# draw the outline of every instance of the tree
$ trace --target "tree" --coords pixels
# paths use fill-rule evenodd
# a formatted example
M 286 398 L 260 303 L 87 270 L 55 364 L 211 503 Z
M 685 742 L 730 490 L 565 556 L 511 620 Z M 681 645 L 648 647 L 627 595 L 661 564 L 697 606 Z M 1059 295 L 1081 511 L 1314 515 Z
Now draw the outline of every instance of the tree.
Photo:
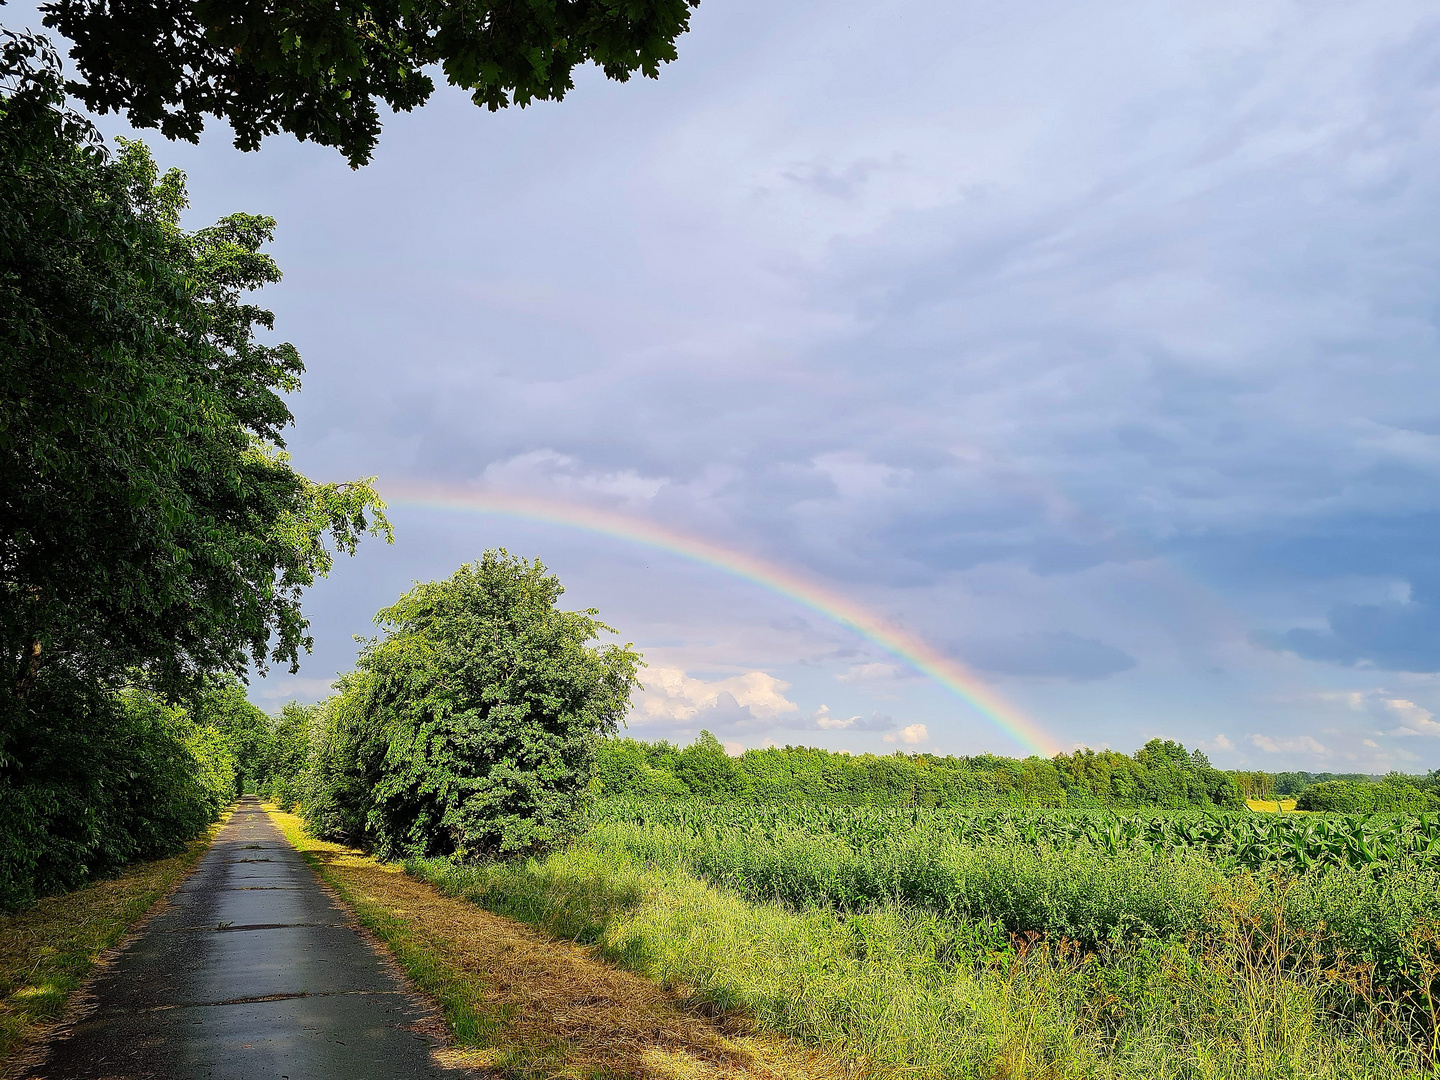
M 285 704 L 274 722 L 271 755 L 266 768 L 269 797 L 284 810 L 291 810 L 302 795 L 302 788 L 310 763 L 312 729 L 315 725 L 318 707 L 291 700 Z
M 238 769 L 257 769 L 270 729 L 234 679 L 253 664 L 296 662 L 310 642 L 300 594 L 366 532 L 390 533 L 371 481 L 318 485 L 291 469 L 280 434 L 292 420 L 282 394 L 299 388 L 300 360 L 293 346 L 256 340 L 274 321 L 244 294 L 280 277 L 272 260 L 260 251 L 275 226 L 269 218 L 236 214 L 194 234 L 179 227 L 186 189 L 178 171 L 161 177 L 143 144 L 125 142 L 113 157 L 88 121 L 65 108 L 58 59 L 42 38 L 0 32 L 0 715 L 0 906 L 18 905 L 134 859 L 176 850 L 233 798 Z M 181 702 L 216 714 L 216 728 L 195 723 Z
M 212 678 L 203 692 L 194 698 L 192 719 L 200 727 L 215 730 L 234 759 L 233 785 L 237 794 L 255 793 L 269 780 L 275 748 L 275 736 L 271 719 L 247 699 L 245 685 L 229 674 Z
M 10 716 L 9 739 L 0 762 L 0 910 L 23 906 L 44 895 L 82 885 L 89 878 L 139 858 L 155 858 L 178 850 L 234 799 L 235 761 L 220 733 L 193 725 L 183 709 L 169 706 L 157 696 L 135 689 L 111 694 L 81 683 L 47 679 L 34 691 L 30 708 Z
M 693 794 L 701 798 L 718 800 L 733 795 L 736 783 L 736 766 L 718 739 L 709 730 L 703 730 L 696 741 L 677 755 L 674 767 L 674 775 L 684 783 Z
M 563 838 L 588 799 L 600 738 L 616 731 L 628 708 L 641 657 L 629 646 L 589 644 L 610 628 L 596 619 L 594 610 L 561 611 L 556 606 L 564 587 L 540 562 L 514 557 L 503 550 L 491 550 L 444 581 L 420 584 L 375 617 L 383 633 L 364 647 L 355 672 L 341 683 L 341 695 L 325 707 L 327 731 L 317 740 L 317 796 L 304 812 L 318 826 L 373 845 L 386 855 L 501 855 L 541 849 Z M 363 837 L 354 836 L 363 817 Z
M 372 481 L 317 485 L 290 467 L 281 432 L 293 419 L 281 394 L 298 390 L 302 364 L 293 345 L 261 343 L 256 329 L 273 330 L 272 313 L 248 302 L 244 294 L 281 278 L 273 259 L 261 252 L 276 224 L 269 218 L 237 213 L 193 234 L 178 224 L 186 199 L 183 175 L 174 170 L 161 177 L 144 145 L 125 141 L 112 157 L 87 121 L 64 108 L 58 60 L 41 38 L 5 33 L 0 39 L 0 500 L 0 642 L 7 669 L 5 699 L 21 703 L 46 672 L 117 688 L 141 669 L 147 683 L 173 697 L 194 690 L 209 673 L 297 661 L 311 642 L 299 603 L 302 591 L 331 568 L 334 549 L 351 553 L 364 533 L 390 533 Z
M 608 78 L 626 82 L 635 72 L 657 78 L 660 65 L 676 59 L 675 39 L 687 30 L 694 0 L 531 0 L 523 5 L 490 0 L 348 0 L 326 3 L 301 0 L 260 5 L 243 0 L 52 0 L 42 5 L 45 23 L 74 41 L 71 55 L 83 78 L 71 89 L 91 110 L 124 112 L 136 128 L 158 127 L 167 137 L 196 141 L 208 114 L 228 121 L 240 148 L 253 151 L 264 136 L 280 130 L 339 149 L 354 167 L 368 161 L 380 131 L 378 101 L 399 112 L 423 105 L 435 88 L 427 68 L 440 67 L 449 83 L 469 91 L 475 103 L 493 111 L 538 100 L 560 100 L 573 86 L 573 68 L 594 62 Z
M 1260 771 L 1232 771 L 1228 773 L 1235 782 L 1243 798 L 1262 800 L 1270 800 L 1275 797 L 1276 779 L 1275 775 Z

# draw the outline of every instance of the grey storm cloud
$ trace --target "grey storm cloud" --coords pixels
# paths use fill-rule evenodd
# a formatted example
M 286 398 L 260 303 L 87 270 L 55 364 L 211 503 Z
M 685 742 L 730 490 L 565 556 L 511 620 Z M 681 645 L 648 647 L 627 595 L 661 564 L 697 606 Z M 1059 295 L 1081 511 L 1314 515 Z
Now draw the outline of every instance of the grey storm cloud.
M 744 732 L 763 725 L 758 722 L 749 706 L 741 705 L 732 694 L 721 690 L 713 703 L 699 708 L 695 716 L 683 722 L 683 726 L 688 729 L 706 729 L 719 732 Z
M 1374 604 L 1353 604 L 1333 607 L 1327 614 L 1327 629 L 1293 628 L 1285 632 L 1256 635 L 1263 645 L 1292 652 L 1308 659 L 1347 665 L 1364 665 L 1383 670 L 1428 673 L 1440 672 L 1440 609 L 1433 602 L 1413 601 L 1408 603 Z
M 869 717 L 857 717 L 851 730 L 870 732 L 887 732 L 895 730 L 898 726 L 893 717 L 874 711 Z

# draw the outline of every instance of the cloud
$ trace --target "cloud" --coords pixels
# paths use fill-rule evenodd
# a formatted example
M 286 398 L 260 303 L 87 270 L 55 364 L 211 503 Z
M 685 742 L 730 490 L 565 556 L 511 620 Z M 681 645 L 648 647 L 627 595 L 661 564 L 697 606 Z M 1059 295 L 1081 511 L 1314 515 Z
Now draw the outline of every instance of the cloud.
M 797 7 L 780 21 L 755 0 L 712 7 L 660 85 L 605 86 L 592 70 L 562 107 L 490 116 L 444 88 L 424 110 L 389 119 L 375 164 L 354 176 L 326 149 L 271 139 L 262 155 L 235 155 L 224 138 L 156 146 L 162 162 L 191 169 L 196 225 L 252 203 L 279 218 L 285 283 L 263 296 L 308 362 L 290 446 L 305 473 L 326 480 L 377 473 L 398 495 L 406 482 L 480 484 L 624 512 L 794 569 L 1007 680 L 1058 734 L 1130 749 L 1157 715 L 1188 743 L 1213 736 L 1215 717 L 1277 742 L 1315 731 L 1308 704 L 1274 711 L 1269 696 L 1313 674 L 1327 687 L 1374 682 L 1364 671 L 1440 672 L 1440 426 L 1437 316 L 1440 206 L 1440 11 L 1418 0 L 1382 5 L 1172 5 L 1155 9 L 1141 35 L 1127 4 L 994 6 L 979 36 L 966 6 L 921 0 L 904 21 L 855 0 Z M 638 697 L 634 719 L 676 731 L 724 723 L 732 733 L 814 724 L 816 698 L 729 682 L 744 672 L 811 685 L 771 623 L 796 609 L 668 554 L 547 524 L 425 511 L 394 500 L 399 543 L 344 561 L 306 599 L 319 646 L 304 673 L 344 670 L 375 609 L 496 543 L 546 557 L 571 592 L 683 677 Z M 888 681 L 859 654 L 823 670 L 836 724 L 885 708 L 961 749 L 982 746 L 920 679 Z M 1380 706 L 1371 729 L 1424 731 Z M 811 626 L 804 656 L 838 643 Z M 1436 704 L 1399 679 L 1390 698 Z
M 1327 692 L 1315 695 L 1321 700 L 1342 702 L 1350 711 L 1363 715 L 1381 730 L 1371 733 L 1400 737 L 1423 736 L 1440 736 L 1440 723 L 1434 719 L 1434 713 L 1410 699 L 1399 696 L 1384 688 L 1339 692 Z M 1379 750 L 1379 744 L 1366 737 L 1363 744 Z
M 1235 749 L 1234 745 L 1224 733 L 1219 733 L 1210 741 L 1197 741 L 1196 746 L 1207 752 L 1213 752 L 1230 751 Z
M 1326 630 L 1295 628 L 1278 634 L 1262 635 L 1257 639 L 1270 647 L 1290 651 L 1308 659 L 1347 665 L 1362 665 L 1383 670 L 1430 673 L 1440 671 L 1440 607 L 1418 600 L 1407 603 L 1342 605 L 1329 609 Z
M 334 679 L 288 676 L 277 678 L 271 677 L 275 680 L 252 680 L 250 695 L 267 703 L 280 704 L 293 700 L 312 701 L 328 697 L 332 692 L 334 685 Z
M 1425 736 L 1440 737 L 1440 723 L 1435 720 L 1432 712 L 1409 700 L 1397 698 L 1384 699 L 1384 705 L 1400 722 L 1399 726 L 1385 733 L 1394 736 Z
M 782 731 L 873 733 L 893 732 L 898 725 L 892 717 L 875 711 L 870 714 L 834 714 L 825 703 L 806 714 L 784 694 L 791 685 L 765 672 L 755 671 L 710 681 L 687 674 L 683 669 L 658 665 L 643 672 L 644 688 L 634 702 L 627 723 L 634 728 L 657 730 L 683 739 L 703 729 L 732 735 Z M 923 725 L 911 725 L 899 734 L 907 742 L 913 742 L 915 729 L 924 730 Z M 761 745 L 774 745 L 768 734 Z
M 631 714 L 647 719 L 690 720 L 710 712 L 732 713 L 739 708 L 749 718 L 769 720 L 798 710 L 798 706 L 783 695 L 791 684 L 760 671 L 709 681 L 693 677 L 679 668 L 655 667 L 643 672 L 644 687 Z
M 1299 753 L 1315 755 L 1329 755 L 1331 751 L 1311 736 L 1306 735 L 1277 738 L 1261 734 L 1252 734 L 1249 739 L 1259 749 L 1268 753 Z
M 853 665 L 846 671 L 835 675 L 836 680 L 843 683 L 856 682 L 874 682 L 887 681 L 902 677 L 907 674 L 895 664 L 879 662 L 869 662 Z
M 893 730 L 896 725 L 892 717 L 874 712 L 868 719 L 858 715 L 842 718 L 831 715 L 827 706 L 822 704 L 812 717 L 810 726 L 817 730 L 833 731 L 880 732 Z
M 649 503 L 666 484 L 664 477 L 642 475 L 633 468 L 602 470 L 587 467 L 585 463 L 573 455 L 559 452 L 550 447 L 519 453 L 506 459 L 489 463 L 478 478 L 478 486 L 482 488 L 524 493 L 543 488 L 562 498 L 579 499 L 598 496 L 608 502 L 619 502 L 641 507 Z
M 928 741 L 929 737 L 927 725 L 919 723 L 915 723 L 906 726 L 898 731 L 889 733 L 883 736 L 883 740 L 888 743 L 902 742 L 907 744 L 916 745 Z
M 857 716 L 843 718 L 831 716 L 827 706 L 822 705 L 813 718 L 815 727 L 820 730 L 844 730 L 852 728 L 861 718 Z
M 980 640 L 964 646 L 961 652 L 968 663 L 979 669 L 1007 675 L 1039 677 L 1057 677 L 1077 681 L 1096 680 L 1133 668 L 1137 660 L 1117 648 L 1092 638 L 1087 638 L 1068 632 L 1021 633 L 1013 638 Z
M 741 733 L 767 730 L 776 726 L 794 726 L 790 716 L 798 711 L 798 706 L 783 695 L 790 684 L 760 670 L 716 680 L 697 679 L 678 668 L 657 666 L 644 671 L 644 688 L 634 700 L 627 723 L 636 728 L 655 728 L 682 737 L 704 730 Z

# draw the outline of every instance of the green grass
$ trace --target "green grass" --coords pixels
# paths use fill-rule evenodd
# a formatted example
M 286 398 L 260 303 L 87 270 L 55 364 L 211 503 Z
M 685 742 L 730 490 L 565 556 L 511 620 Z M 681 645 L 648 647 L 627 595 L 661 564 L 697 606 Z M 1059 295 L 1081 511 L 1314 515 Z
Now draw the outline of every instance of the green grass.
M 888 905 L 935 914 L 952 923 L 1006 935 L 1039 934 L 1076 941 L 1090 950 L 1122 941 L 1223 935 L 1238 909 L 1261 923 L 1278 918 L 1336 965 L 1372 964 L 1377 982 L 1395 994 L 1421 995 L 1440 972 L 1440 952 L 1434 945 L 1440 918 L 1440 866 L 1427 856 L 1404 853 L 1370 865 L 1327 864 L 1300 875 L 1275 868 L 1255 872 L 1208 855 L 1204 849 L 1119 846 L 1109 852 L 1090 843 L 1021 835 L 1015 818 L 1000 835 L 954 835 L 937 820 L 922 815 L 910 829 L 863 811 L 796 821 L 787 814 L 759 824 L 747 807 L 733 820 L 701 810 L 691 823 L 672 815 L 599 821 L 586 833 L 586 845 L 652 866 L 677 867 L 758 903 L 777 903 L 800 912 L 814 906 L 860 912 Z
M 406 868 L 448 892 L 568 938 L 595 943 L 605 956 L 719 1011 L 744 1013 L 759 1027 L 824 1046 L 876 1076 L 943 1078 L 1335 1078 L 1432 1076 L 1414 1024 L 1380 1006 L 1363 963 L 1316 948 L 1316 930 L 1289 924 L 1284 889 L 1251 876 L 1230 878 L 1212 868 L 1163 870 L 1120 863 L 1067 866 L 1063 857 L 1030 863 L 991 861 L 994 882 L 1015 881 L 1011 903 L 1044 906 L 1111 883 L 1124 894 L 1182 892 L 1177 904 L 1197 903 L 1205 934 L 1132 925 L 1130 934 L 1094 937 L 1084 948 L 1060 934 L 1010 934 L 999 920 L 956 908 L 925 908 L 896 897 L 843 906 L 818 893 L 813 903 L 749 894 L 704 880 L 673 835 L 656 835 L 648 846 L 633 832 L 606 826 L 567 849 L 529 862 L 459 866 L 443 860 L 410 862 Z

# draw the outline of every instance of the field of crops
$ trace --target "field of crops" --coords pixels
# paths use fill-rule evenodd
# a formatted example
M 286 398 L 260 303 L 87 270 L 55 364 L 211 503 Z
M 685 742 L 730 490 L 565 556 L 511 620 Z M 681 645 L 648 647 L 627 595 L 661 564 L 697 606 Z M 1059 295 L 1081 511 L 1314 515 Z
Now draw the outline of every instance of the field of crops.
M 594 809 L 594 822 L 660 826 L 693 834 L 696 838 L 745 835 L 764 837 L 796 833 L 836 838 L 855 847 L 884 846 L 919 832 L 969 844 L 1018 843 L 1033 847 L 1082 848 L 1102 853 L 1197 854 L 1228 867 L 1301 873 L 1326 867 L 1373 867 L 1401 861 L 1440 865 L 1440 815 L 1340 815 L 1175 811 L 1126 814 L 1090 811 L 983 810 L 830 806 L 814 804 L 763 805 L 608 799 Z
M 1020 1076 L 1277 1080 L 1433 1076 L 1440 1042 L 1440 820 L 1316 815 L 972 811 L 608 799 L 600 801 L 577 841 L 536 859 L 473 864 L 452 860 L 413 861 L 409 871 L 491 909 L 600 948 L 606 956 L 724 1011 L 740 1007 L 760 1026 L 830 1047 L 876 1076 L 925 1078 Z

